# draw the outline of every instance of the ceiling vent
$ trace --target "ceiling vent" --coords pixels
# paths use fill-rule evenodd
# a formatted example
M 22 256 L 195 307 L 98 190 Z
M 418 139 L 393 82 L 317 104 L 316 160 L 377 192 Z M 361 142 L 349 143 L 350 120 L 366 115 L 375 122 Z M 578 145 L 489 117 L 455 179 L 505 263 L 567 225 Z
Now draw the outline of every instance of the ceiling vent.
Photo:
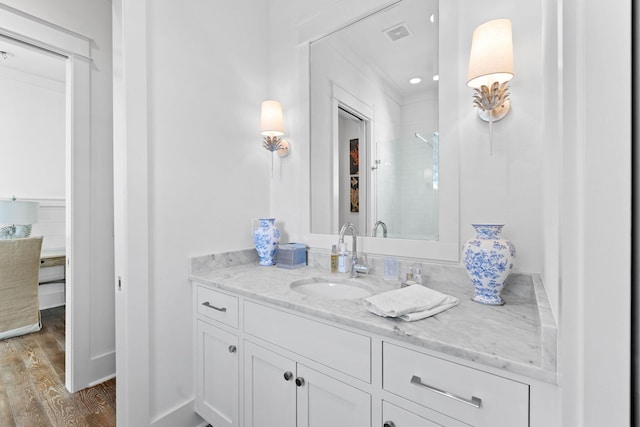
M 408 27 L 405 23 L 401 23 L 383 31 L 391 41 L 396 41 L 403 38 L 407 37 L 411 35 L 411 33 Z

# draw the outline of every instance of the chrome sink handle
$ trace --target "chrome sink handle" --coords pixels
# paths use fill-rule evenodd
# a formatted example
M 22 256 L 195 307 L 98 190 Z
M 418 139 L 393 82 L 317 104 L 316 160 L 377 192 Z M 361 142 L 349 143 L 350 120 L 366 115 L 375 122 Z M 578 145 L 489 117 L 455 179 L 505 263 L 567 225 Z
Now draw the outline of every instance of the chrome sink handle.
M 368 266 L 359 263 L 357 259 L 352 259 L 352 263 L 351 276 L 352 278 L 357 276 L 358 272 L 360 274 L 368 274 L 369 270 Z

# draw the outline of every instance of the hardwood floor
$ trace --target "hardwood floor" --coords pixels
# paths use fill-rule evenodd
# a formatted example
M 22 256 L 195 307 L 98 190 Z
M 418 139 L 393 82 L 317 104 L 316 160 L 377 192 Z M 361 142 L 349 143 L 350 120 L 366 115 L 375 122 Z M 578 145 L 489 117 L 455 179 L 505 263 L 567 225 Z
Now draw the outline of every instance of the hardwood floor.
M 39 332 L 0 341 L 0 427 L 49 427 L 86 426 L 107 427 L 116 425 L 115 406 L 115 379 L 72 394 L 64 388 L 65 366 L 65 333 L 64 306 L 42 311 L 42 328 Z

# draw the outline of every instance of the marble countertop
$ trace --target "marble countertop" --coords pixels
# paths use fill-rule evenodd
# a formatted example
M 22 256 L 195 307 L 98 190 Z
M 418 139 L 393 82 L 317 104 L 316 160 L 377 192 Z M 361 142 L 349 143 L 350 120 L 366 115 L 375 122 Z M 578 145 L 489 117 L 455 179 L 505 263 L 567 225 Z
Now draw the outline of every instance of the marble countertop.
M 315 265 L 290 270 L 284 268 L 259 266 L 250 250 L 190 258 L 190 279 L 195 282 L 211 285 L 217 288 L 338 323 L 392 338 L 431 350 L 551 383 L 557 383 L 556 362 L 556 328 L 542 283 L 539 275 L 512 274 L 501 295 L 507 304 L 503 306 L 488 306 L 471 301 L 473 290 L 465 271 L 458 267 L 434 265 L 423 269 L 426 287 L 460 298 L 459 305 L 434 316 L 414 322 L 376 316 L 365 308 L 361 299 L 349 300 L 332 300 L 307 296 L 291 289 L 289 285 L 294 281 L 311 278 L 332 278 L 349 279 L 349 274 L 335 273 Z M 400 287 L 398 281 L 389 282 L 373 274 L 351 280 L 364 282 L 378 293 Z

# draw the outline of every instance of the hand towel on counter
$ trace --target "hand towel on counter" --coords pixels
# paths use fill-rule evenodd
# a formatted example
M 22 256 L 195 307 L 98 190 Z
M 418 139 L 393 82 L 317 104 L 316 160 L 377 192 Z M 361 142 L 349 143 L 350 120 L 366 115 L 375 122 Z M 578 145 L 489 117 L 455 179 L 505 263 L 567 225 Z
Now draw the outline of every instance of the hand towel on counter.
M 364 298 L 365 307 L 374 314 L 384 317 L 396 317 L 408 321 L 413 321 L 422 319 L 436 314 L 460 304 L 458 298 L 427 288 L 421 285 L 416 284 L 375 295 Z

